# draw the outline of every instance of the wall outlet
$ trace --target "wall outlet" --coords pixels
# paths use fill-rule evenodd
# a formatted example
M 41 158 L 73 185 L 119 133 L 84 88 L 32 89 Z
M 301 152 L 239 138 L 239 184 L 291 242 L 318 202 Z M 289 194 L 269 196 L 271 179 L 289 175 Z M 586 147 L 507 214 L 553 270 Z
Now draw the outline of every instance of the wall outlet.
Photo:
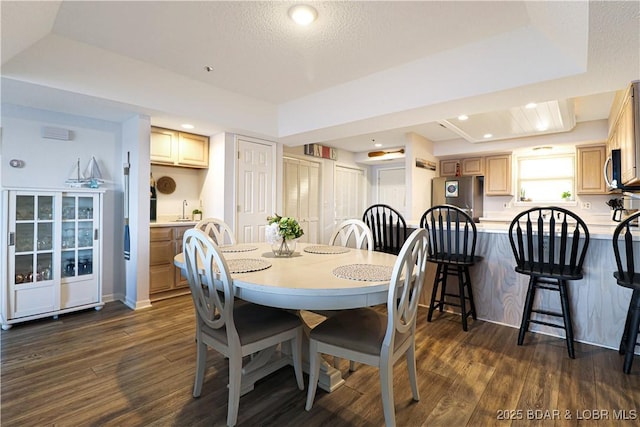
M 507 202 L 503 203 L 503 208 L 511 208 L 511 203 Z
M 582 202 L 581 205 L 582 209 L 591 209 L 591 203 L 589 202 Z

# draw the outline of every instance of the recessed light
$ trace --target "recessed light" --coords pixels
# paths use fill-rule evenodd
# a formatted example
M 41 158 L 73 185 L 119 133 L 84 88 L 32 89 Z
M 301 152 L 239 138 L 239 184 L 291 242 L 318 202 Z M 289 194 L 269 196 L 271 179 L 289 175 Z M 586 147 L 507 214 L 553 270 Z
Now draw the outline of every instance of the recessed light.
M 288 13 L 291 19 L 299 25 L 306 26 L 310 24 L 317 19 L 317 11 L 313 7 L 306 5 L 300 5 L 296 5 L 290 8 Z
M 530 109 L 536 108 L 537 104 L 533 102 L 529 102 L 531 103 L 526 104 L 525 108 Z
M 382 147 L 382 144 L 380 143 L 375 143 L 374 146 L 377 147 Z
M 485 139 L 493 137 L 493 134 L 489 133 L 484 134 L 483 136 Z
M 544 124 L 541 124 L 536 127 L 536 129 L 539 131 L 546 131 L 548 128 L 548 126 Z
M 468 116 L 463 114 L 458 116 L 458 120 L 463 121 L 469 120 L 468 119 L 469 117 Z
M 194 129 L 194 125 L 186 123 L 184 124 L 182 124 L 181 127 L 185 129 Z
M 208 65 L 204 67 L 204 70 L 208 72 L 210 72 L 214 71 L 214 68 L 212 66 L 208 66 Z

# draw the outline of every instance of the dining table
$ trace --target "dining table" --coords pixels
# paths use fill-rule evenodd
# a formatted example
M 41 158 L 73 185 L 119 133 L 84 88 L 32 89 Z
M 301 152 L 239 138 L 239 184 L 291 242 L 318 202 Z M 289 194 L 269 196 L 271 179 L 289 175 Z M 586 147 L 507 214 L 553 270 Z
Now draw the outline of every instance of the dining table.
M 397 256 L 392 254 L 353 248 L 307 243 L 297 243 L 295 252 L 290 256 L 276 256 L 269 243 L 259 242 L 223 246 L 219 247 L 229 268 L 233 284 L 235 297 L 252 303 L 295 311 L 299 313 L 307 333 L 313 327 L 302 312 L 330 311 L 373 306 L 386 303 L 391 275 Z M 319 386 L 330 393 L 344 383 L 340 372 L 327 362 L 321 368 Z M 274 352 L 255 357 L 244 369 L 271 373 L 274 369 L 266 366 L 282 366 L 281 362 L 271 364 Z M 180 253 L 174 257 L 174 264 L 181 269 L 185 268 L 184 255 Z M 242 385 L 243 393 L 253 388 L 253 384 Z M 303 367 L 308 373 L 308 362 L 304 361 Z

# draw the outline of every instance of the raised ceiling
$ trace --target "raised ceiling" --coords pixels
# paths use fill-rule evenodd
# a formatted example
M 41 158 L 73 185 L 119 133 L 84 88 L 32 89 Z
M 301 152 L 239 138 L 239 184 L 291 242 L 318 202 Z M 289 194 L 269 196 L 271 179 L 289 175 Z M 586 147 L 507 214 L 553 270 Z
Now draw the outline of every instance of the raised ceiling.
M 606 118 L 614 93 L 640 77 L 639 2 L 442 1 L 408 2 L 308 2 L 318 9 L 318 19 L 311 27 L 296 27 L 288 18 L 287 9 L 296 2 L 68 1 L 25 2 L 4 0 L 0 4 L 2 40 L 2 102 L 108 118 L 119 114 L 149 113 L 153 124 L 172 127 L 191 120 L 200 132 L 210 134 L 225 130 L 270 138 L 292 145 L 315 142 L 355 151 L 371 150 L 371 138 L 390 146 L 398 142 L 404 132 L 416 132 L 435 142 L 461 138 L 461 134 L 438 124 L 465 112 L 472 117 L 519 108 L 531 101 L 571 104 L 577 122 Z

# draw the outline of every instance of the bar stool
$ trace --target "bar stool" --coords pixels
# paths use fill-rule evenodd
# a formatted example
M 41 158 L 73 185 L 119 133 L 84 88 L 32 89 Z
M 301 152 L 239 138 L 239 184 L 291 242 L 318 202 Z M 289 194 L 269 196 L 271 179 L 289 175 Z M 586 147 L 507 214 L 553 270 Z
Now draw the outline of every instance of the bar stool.
M 434 206 L 423 213 L 420 222 L 420 227 L 427 230 L 429 238 L 429 244 L 427 261 L 437 264 L 437 268 L 432 291 L 427 320 L 431 323 L 433 313 L 437 307 L 442 314 L 445 305 L 460 307 L 463 331 L 468 331 L 467 317 L 472 316 L 473 320 L 477 319 L 469 271 L 469 267 L 482 260 L 482 257 L 475 255 L 477 228 L 471 217 L 461 209 L 455 206 L 446 204 Z M 458 293 L 447 293 L 447 279 L 450 274 L 456 275 L 458 280 Z M 437 300 L 438 290 L 440 287 L 440 296 Z M 467 300 L 470 304 L 467 310 Z
M 627 313 L 625 326 L 622 337 L 620 342 L 619 353 L 625 356 L 624 360 L 623 369 L 624 373 L 629 374 L 632 366 L 640 322 L 640 273 L 635 271 L 633 239 L 634 231 L 636 235 L 640 234 L 637 226 L 637 222 L 640 215 L 640 211 L 627 218 L 616 227 L 613 236 L 613 246 L 617 269 L 613 274 L 619 285 L 633 290 L 632 295 Z
M 509 239 L 516 262 L 515 272 L 530 276 L 518 341 L 518 346 L 523 344 L 525 334 L 529 329 L 531 322 L 565 330 L 567 347 L 570 358 L 575 358 L 573 343 L 573 332 L 570 309 L 567 281 L 583 279 L 582 267 L 589 242 L 589 231 L 583 220 L 571 211 L 558 207 L 536 207 L 522 212 L 514 218 L 509 227 Z M 540 308 L 533 308 L 537 289 L 549 290 L 559 292 L 562 312 L 560 313 Z M 548 316 L 563 318 L 563 324 L 553 323 L 538 317 L 532 317 L 532 313 Z
M 372 250 L 398 255 L 407 237 L 407 229 L 406 222 L 402 215 L 395 209 L 385 204 L 374 204 L 367 208 L 363 215 L 362 221 L 372 230 L 374 246 Z

